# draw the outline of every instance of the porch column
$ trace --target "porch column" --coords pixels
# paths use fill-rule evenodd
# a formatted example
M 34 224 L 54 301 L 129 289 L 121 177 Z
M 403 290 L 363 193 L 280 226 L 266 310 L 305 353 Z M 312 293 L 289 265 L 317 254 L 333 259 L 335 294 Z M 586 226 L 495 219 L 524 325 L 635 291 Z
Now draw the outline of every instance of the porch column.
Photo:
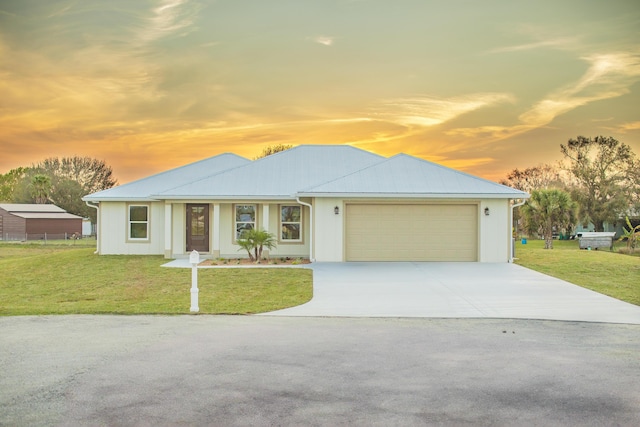
M 212 249 L 211 253 L 214 259 L 220 257 L 220 203 L 213 203 L 213 224 L 211 232 L 213 233 L 212 240 Z
M 266 203 L 262 205 L 262 226 L 261 228 L 268 232 L 269 232 L 269 220 L 270 208 L 270 204 Z M 263 251 L 263 257 L 269 258 L 269 251 L 266 247 Z
M 172 252 L 172 204 L 168 203 L 165 203 L 164 233 L 164 258 L 171 258 Z

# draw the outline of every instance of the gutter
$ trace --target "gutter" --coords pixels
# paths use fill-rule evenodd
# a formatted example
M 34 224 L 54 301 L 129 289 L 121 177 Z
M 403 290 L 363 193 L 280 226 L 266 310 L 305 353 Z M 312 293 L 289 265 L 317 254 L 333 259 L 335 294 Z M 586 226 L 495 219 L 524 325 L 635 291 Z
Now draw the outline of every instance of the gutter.
M 85 204 L 89 207 L 96 209 L 96 220 L 97 218 L 96 227 L 96 249 L 93 254 L 99 254 L 99 240 L 98 242 L 99 236 L 98 230 L 99 212 L 99 204 L 95 204 L 94 202 L 86 201 L 85 200 Z
M 310 262 L 315 262 L 314 254 L 313 237 L 314 226 L 313 221 L 313 209 L 312 205 L 307 203 L 300 200 L 300 196 L 296 196 L 296 201 L 300 204 L 309 207 L 310 215 L 310 219 L 309 223 L 310 227 L 309 239 L 310 249 Z
M 509 230 L 513 233 L 513 222 L 514 208 L 524 205 L 526 203 L 526 199 L 523 199 L 522 202 L 514 204 L 511 207 L 510 224 Z M 513 257 L 514 251 L 515 238 L 514 238 L 512 234 L 510 241 L 510 246 L 509 263 L 513 263 L 515 258 Z

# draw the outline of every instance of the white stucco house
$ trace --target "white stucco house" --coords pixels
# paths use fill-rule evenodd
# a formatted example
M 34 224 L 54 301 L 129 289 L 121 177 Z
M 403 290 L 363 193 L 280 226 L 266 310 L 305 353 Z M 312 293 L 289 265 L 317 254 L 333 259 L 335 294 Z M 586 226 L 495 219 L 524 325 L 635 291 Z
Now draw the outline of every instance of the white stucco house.
M 233 154 L 223 154 L 146 178 L 86 196 L 83 200 L 98 210 L 97 249 L 98 254 L 151 254 L 174 258 L 186 257 L 193 249 L 210 258 L 236 258 L 244 255 L 235 241 L 242 230 L 248 228 L 266 229 L 277 237 L 278 247 L 270 252 L 271 257 L 303 257 L 320 262 L 365 261 L 452 261 L 509 262 L 511 257 L 512 206 L 518 201 L 528 198 L 529 194 L 508 187 L 405 154 L 399 154 L 388 158 L 349 146 L 302 145 L 258 160 L 251 161 Z

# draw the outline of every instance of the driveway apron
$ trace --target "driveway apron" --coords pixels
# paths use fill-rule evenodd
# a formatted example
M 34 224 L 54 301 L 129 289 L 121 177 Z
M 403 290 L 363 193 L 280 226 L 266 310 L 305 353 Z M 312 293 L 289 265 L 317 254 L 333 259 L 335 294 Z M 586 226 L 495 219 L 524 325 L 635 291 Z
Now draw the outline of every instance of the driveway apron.
M 395 263 L 351 262 L 347 263 L 315 263 L 311 265 L 314 275 L 314 295 L 311 301 L 303 305 L 264 314 L 274 316 L 394 317 L 473 318 L 503 318 L 559 320 L 640 324 L 640 307 L 586 289 L 514 264 L 500 263 L 433 263 L 401 262 Z

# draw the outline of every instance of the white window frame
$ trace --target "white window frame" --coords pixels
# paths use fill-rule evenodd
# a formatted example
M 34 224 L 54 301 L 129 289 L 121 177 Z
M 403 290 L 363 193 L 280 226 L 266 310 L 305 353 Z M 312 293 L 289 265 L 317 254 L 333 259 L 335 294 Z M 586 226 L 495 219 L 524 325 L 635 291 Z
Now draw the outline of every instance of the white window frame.
M 146 204 L 128 204 L 127 207 L 127 237 L 129 241 L 136 242 L 148 242 L 150 239 L 150 206 Z M 147 213 L 145 222 L 139 220 L 135 221 L 131 219 L 131 208 L 135 207 L 141 207 L 145 208 Z M 132 236 L 132 224 L 146 224 L 146 237 L 142 238 Z
M 279 240 L 284 243 L 298 243 L 303 241 L 303 214 L 304 210 L 302 206 L 293 204 L 295 205 L 280 205 L 279 212 L 280 229 L 280 233 Z M 282 232 L 283 225 L 288 224 L 297 224 L 299 227 L 299 239 L 285 239 L 283 236 L 283 230 Z M 282 221 L 282 210 L 285 208 L 289 208 L 292 207 L 298 208 L 300 212 L 299 221 Z
M 238 224 L 253 224 L 253 229 L 257 229 L 258 208 L 257 204 L 247 203 L 249 204 L 233 204 L 233 214 L 234 222 L 233 220 L 234 227 L 233 231 L 234 241 L 238 240 L 240 236 L 238 234 Z M 242 207 L 244 206 L 253 206 L 254 210 L 254 216 L 253 221 L 237 221 L 237 211 L 238 207 Z

